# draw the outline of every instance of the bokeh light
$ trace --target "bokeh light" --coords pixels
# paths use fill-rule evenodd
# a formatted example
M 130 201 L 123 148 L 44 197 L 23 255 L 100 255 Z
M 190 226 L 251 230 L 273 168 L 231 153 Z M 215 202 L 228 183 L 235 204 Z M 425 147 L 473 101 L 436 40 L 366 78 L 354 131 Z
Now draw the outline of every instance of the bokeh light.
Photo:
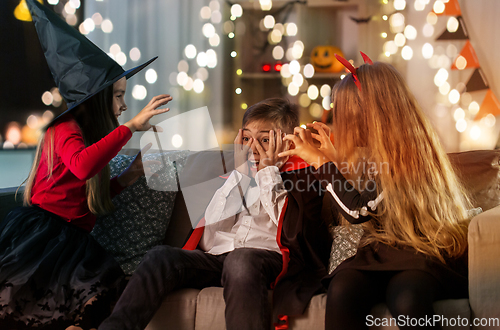
M 312 64 L 309 63 L 305 65 L 303 71 L 305 77 L 307 78 L 311 78 L 313 77 L 315 72 L 314 67 Z
M 200 79 L 195 79 L 193 85 L 193 89 L 196 93 L 200 94 L 199 93 L 203 92 L 204 88 L 204 84 L 202 80 Z
M 233 4 L 231 7 L 230 11 L 232 16 L 237 17 L 237 18 L 242 16 L 243 12 L 243 9 L 241 5 L 239 4 Z
M 294 23 L 286 23 L 285 26 L 285 35 L 288 36 L 296 36 L 296 35 L 298 32 L 298 28 L 296 24 Z
M 101 27 L 102 31 L 106 33 L 111 33 L 113 30 L 113 25 L 111 21 L 112 20 L 106 19 L 102 21 Z
M 422 54 L 425 59 L 430 59 L 433 55 L 434 50 L 433 46 L 429 43 L 425 43 L 422 48 Z
M 455 126 L 457 131 L 459 132 L 463 132 L 465 131 L 467 127 L 467 123 L 465 119 L 461 119 L 457 121 Z
M 139 48 L 135 47 L 131 49 L 129 53 L 129 56 L 132 61 L 136 61 L 140 60 L 141 56 L 141 52 L 140 52 Z
M 188 59 L 192 59 L 196 57 L 197 53 L 196 47 L 194 46 L 195 45 L 189 44 L 185 47 L 184 52 L 185 54 Z
M 283 47 L 282 47 L 278 45 L 273 48 L 272 55 L 275 60 L 281 60 L 284 56 L 284 51 Z
M 134 99 L 139 100 L 143 100 L 146 98 L 147 94 L 147 89 L 142 85 L 135 85 L 132 90 L 132 95 Z
M 317 99 L 319 95 L 319 91 L 316 85 L 310 85 L 307 91 L 307 93 L 308 97 L 312 100 L 316 100 Z
M 146 81 L 151 84 L 154 84 L 157 80 L 158 76 L 156 71 L 153 69 L 148 69 L 145 74 Z

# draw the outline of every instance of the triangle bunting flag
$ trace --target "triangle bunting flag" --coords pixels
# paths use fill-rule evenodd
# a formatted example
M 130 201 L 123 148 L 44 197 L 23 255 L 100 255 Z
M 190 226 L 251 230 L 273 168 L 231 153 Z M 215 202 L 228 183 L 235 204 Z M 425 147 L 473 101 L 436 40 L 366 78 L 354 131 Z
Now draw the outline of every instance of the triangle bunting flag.
M 488 85 L 487 81 L 481 69 L 477 68 L 474 72 L 469 79 L 466 85 L 466 91 L 468 92 L 472 92 L 487 89 L 489 88 Z
M 484 117 L 491 113 L 495 116 L 496 116 L 500 115 L 500 103 L 491 90 L 492 89 L 489 89 L 482 103 L 479 111 L 476 115 L 474 119 L 475 121 L 479 120 Z
M 450 16 L 460 16 L 462 15 L 461 10 L 459 5 L 458 0 L 448 0 L 450 1 L 445 4 L 445 8 L 443 12 L 442 13 L 438 13 L 434 12 L 439 16 L 441 15 Z
M 464 40 L 469 39 L 467 30 L 463 21 L 463 17 L 457 17 L 457 19 L 459 23 L 458 29 L 454 32 L 450 32 L 446 30 L 436 39 L 437 41 L 448 40 Z
M 468 40 L 463 48 L 460 53 L 454 61 L 451 67 L 452 70 L 462 70 L 468 68 L 480 68 L 479 62 L 476 53 L 471 44 L 469 40 Z

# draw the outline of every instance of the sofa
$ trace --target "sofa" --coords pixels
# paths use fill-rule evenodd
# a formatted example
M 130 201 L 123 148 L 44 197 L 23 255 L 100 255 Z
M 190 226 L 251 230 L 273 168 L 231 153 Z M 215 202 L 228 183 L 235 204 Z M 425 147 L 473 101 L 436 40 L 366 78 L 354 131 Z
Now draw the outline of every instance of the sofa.
M 436 301 L 435 306 L 436 315 L 441 317 L 443 329 L 500 329 L 500 150 L 478 150 L 448 154 L 452 164 L 472 199 L 473 205 L 483 211 L 472 218 L 469 227 L 469 299 Z M 177 151 L 164 153 L 161 158 L 166 174 L 155 189 L 151 189 L 152 183 L 151 178 L 139 181 L 114 199 L 117 209 L 113 215 L 99 219 L 93 233 L 98 241 L 119 260 L 126 273 L 131 274 L 145 252 L 154 245 L 161 244 L 182 247 L 192 228 L 192 224 L 189 220 L 193 215 L 186 205 L 189 197 L 183 195 L 187 192 L 179 183 L 179 175 L 191 154 Z M 225 330 L 223 288 L 209 287 L 201 290 L 184 289 L 174 292 L 167 297 L 146 329 L 151 330 L 176 329 Z M 303 315 L 289 317 L 289 329 L 324 329 L 326 298 L 324 293 L 313 297 Z M 332 230 L 334 241 L 332 249 L 330 270 L 344 259 L 355 253 L 359 231 L 338 227 Z M 391 316 L 384 303 L 374 307 L 367 322 L 371 329 L 399 329 L 391 322 Z M 8 210 L 21 202 L 14 200 L 14 188 L 0 192 L 0 220 Z M 124 151 L 111 162 L 112 173 L 117 173 L 127 166 L 135 151 Z M 224 156 L 220 172 L 225 170 Z M 126 233 L 121 232 L 123 228 L 128 229 Z M 200 175 L 204 171 L 202 165 Z

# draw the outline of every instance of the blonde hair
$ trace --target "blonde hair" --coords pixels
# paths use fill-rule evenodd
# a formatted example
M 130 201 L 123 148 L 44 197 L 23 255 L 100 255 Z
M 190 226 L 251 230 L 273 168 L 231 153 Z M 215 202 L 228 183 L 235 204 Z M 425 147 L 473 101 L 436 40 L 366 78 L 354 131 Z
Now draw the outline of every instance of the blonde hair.
M 358 151 L 361 146 L 367 154 L 367 160 L 376 166 L 377 173 L 378 193 L 384 192 L 384 199 L 372 221 L 363 224 L 366 239 L 363 243 L 379 242 L 393 246 L 409 246 L 422 253 L 436 257 L 442 261 L 462 255 L 467 249 L 468 210 L 471 203 L 459 182 L 434 130 L 417 103 L 401 75 L 389 64 L 377 62 L 372 65 L 365 64 L 358 68 L 357 73 L 361 86 L 361 91 L 356 87 L 350 74 L 336 85 L 332 93 L 333 105 L 333 129 L 335 136 L 335 143 L 341 159 L 352 165 L 359 159 Z
M 118 126 L 117 120 L 113 113 L 112 106 L 113 84 L 92 97 L 77 108 L 71 112 L 78 124 L 83 136 L 84 142 L 87 147 L 100 140 Z M 23 198 L 23 204 L 27 206 L 31 205 L 32 190 L 37 174 L 46 176 L 45 180 L 50 180 L 52 176 L 54 152 L 54 130 L 51 125 L 44 133 L 41 138 L 37 147 L 35 158 L 28 177 L 25 181 L 26 185 Z M 86 181 L 86 185 L 87 203 L 90 211 L 95 215 L 103 215 L 111 212 L 115 209 L 110 196 L 110 169 L 108 164 L 99 173 Z M 40 164 L 42 157 L 45 157 L 47 168 L 47 173 L 38 173 L 38 168 Z

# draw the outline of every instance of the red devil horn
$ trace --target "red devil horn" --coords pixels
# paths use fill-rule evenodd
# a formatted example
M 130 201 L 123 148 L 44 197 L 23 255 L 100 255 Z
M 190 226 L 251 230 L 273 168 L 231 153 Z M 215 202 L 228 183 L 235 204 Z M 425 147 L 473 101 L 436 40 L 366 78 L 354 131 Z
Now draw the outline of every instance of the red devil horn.
M 367 64 L 373 65 L 373 61 L 364 53 L 360 51 L 362 58 L 363 56 L 364 63 L 369 63 Z
M 355 75 L 356 73 L 356 69 L 351 63 L 341 56 L 337 54 L 334 54 L 338 61 L 342 63 L 351 73 Z
M 354 82 L 360 91 L 361 91 L 361 85 L 357 77 L 356 72 L 357 70 L 351 63 L 341 56 L 340 56 L 337 54 L 335 54 L 335 56 L 340 63 L 341 63 L 351 72 Z

